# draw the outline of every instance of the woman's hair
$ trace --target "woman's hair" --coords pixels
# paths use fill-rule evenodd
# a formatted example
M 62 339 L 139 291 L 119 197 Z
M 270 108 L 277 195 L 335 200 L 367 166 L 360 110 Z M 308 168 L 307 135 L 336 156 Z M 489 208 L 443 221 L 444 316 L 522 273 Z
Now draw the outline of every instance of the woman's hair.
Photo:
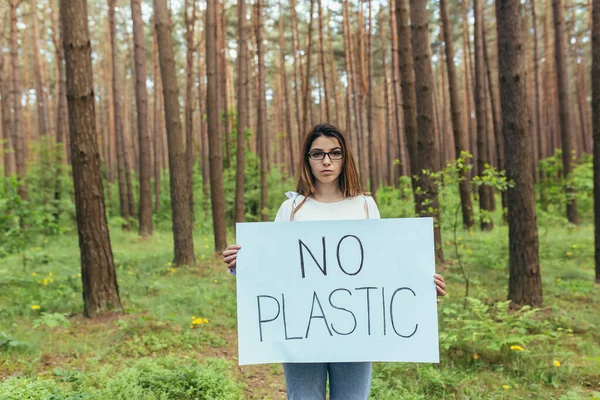
M 315 194 L 315 178 L 311 170 L 308 154 L 315 139 L 321 136 L 335 138 L 339 141 L 343 153 L 342 166 L 338 180 L 339 185 L 344 197 L 353 197 L 361 194 L 365 194 L 361 187 L 355 161 L 349 146 L 344 136 L 339 129 L 332 125 L 328 124 L 318 124 L 312 128 L 305 138 L 303 143 L 297 178 L 297 187 L 296 191 L 307 198 Z M 304 201 L 294 210 L 292 215 L 299 209 Z

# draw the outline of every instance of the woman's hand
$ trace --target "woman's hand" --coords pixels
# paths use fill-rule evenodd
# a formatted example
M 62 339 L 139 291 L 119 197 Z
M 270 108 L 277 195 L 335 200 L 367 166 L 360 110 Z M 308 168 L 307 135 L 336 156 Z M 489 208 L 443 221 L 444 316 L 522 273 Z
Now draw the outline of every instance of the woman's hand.
M 446 286 L 445 280 L 443 276 L 435 273 L 434 277 L 434 281 L 436 285 L 437 296 L 444 296 L 447 294 L 445 290 Z
M 237 254 L 241 246 L 237 245 L 231 245 L 227 247 L 227 249 L 222 253 L 223 255 L 223 261 L 227 264 L 229 269 L 235 269 L 236 267 Z

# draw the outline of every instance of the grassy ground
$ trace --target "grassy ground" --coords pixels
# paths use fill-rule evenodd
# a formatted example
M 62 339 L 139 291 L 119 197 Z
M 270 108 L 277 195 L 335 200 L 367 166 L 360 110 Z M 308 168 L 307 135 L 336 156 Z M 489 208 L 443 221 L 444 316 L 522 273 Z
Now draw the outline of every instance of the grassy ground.
M 140 239 L 133 233 L 123 233 L 114 225 L 111 233 L 124 312 L 90 320 L 81 317 L 82 307 L 78 241 L 75 235 L 40 240 L 40 246 L 28 250 L 26 258 L 14 255 L 0 261 L 0 398 L 27 398 L 112 399 L 186 398 L 285 399 L 282 369 L 279 365 L 237 367 L 235 281 L 211 255 L 212 238 L 198 234 L 195 243 L 199 267 L 171 268 L 172 240 L 170 233 L 158 232 L 151 239 Z M 446 255 L 451 259 L 443 268 L 451 293 L 439 305 L 441 361 L 440 365 L 379 363 L 375 365 L 372 392 L 372 399 L 511 399 L 534 398 L 585 399 L 600 398 L 600 288 L 593 284 L 593 232 L 590 223 L 573 229 L 558 224 L 554 227 L 540 227 L 540 235 L 544 298 L 544 309 L 507 313 L 507 227 L 498 225 L 492 233 L 461 232 L 455 240 L 470 277 L 470 298 L 465 309 L 464 282 L 457 263 L 451 232 L 444 233 Z

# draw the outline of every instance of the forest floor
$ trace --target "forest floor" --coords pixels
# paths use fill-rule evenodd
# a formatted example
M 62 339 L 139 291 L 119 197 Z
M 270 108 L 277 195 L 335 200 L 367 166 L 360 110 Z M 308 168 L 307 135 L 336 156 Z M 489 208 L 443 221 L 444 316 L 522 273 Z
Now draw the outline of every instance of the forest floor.
M 144 239 L 110 226 L 123 311 L 92 319 L 83 318 L 78 240 L 76 234 L 38 238 L 38 246 L 0 260 L 0 399 L 28 397 L 34 399 L 51 398 L 80 399 L 212 398 L 235 399 L 285 399 L 282 365 L 237 366 L 235 278 L 228 275 L 223 264 L 211 255 L 212 236 L 196 234 L 197 267 L 172 267 L 172 235 L 157 231 L 152 238 Z M 584 399 L 600 398 L 600 287 L 594 284 L 592 224 L 570 227 L 563 225 L 539 227 L 544 307 L 538 311 L 507 312 L 507 227 L 498 222 L 493 232 L 462 232 L 456 241 L 470 279 L 470 299 L 464 309 L 464 284 L 449 231 L 444 233 L 444 247 L 448 261 L 444 268 L 449 294 L 439 305 L 441 364 L 376 363 L 374 367 L 372 399 L 514 399 L 533 398 Z

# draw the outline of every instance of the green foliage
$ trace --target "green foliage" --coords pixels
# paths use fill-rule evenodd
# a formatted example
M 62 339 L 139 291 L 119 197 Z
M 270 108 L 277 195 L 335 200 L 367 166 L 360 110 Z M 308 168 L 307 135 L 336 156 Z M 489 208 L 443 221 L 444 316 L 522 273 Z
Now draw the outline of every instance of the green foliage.
M 154 399 L 173 400 L 211 400 L 215 399 L 232 400 L 243 399 L 243 387 L 232 378 L 228 363 L 219 359 L 207 359 L 202 363 L 191 360 L 176 360 L 172 358 L 165 358 L 160 360 L 148 359 L 141 359 L 116 374 L 112 368 L 105 368 L 94 374 L 87 374 L 74 370 L 54 369 L 54 379 L 39 379 L 24 377 L 9 378 L 0 385 L 0 399 L 65 400 L 87 399 L 102 400 L 150 400 Z

